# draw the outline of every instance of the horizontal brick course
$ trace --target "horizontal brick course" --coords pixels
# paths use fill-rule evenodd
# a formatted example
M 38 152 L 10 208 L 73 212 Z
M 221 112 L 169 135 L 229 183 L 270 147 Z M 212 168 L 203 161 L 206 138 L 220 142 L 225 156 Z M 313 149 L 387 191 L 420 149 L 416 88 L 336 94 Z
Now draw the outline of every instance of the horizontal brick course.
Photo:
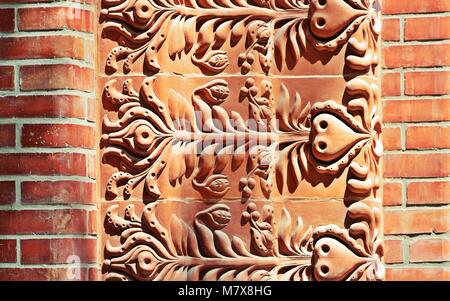
M 450 66 L 450 44 L 432 44 L 430 45 L 422 44 L 420 45 L 404 45 L 386 46 L 383 50 L 384 66 L 387 68 L 425 67 L 442 66 Z
M 450 268 L 438 267 L 405 267 L 403 268 L 387 268 L 386 273 L 386 280 L 391 281 L 440 281 L 450 281 Z
M 53 268 L 49 267 L 43 268 L 26 268 L 23 267 L 19 268 L 0 268 L 0 281 L 22 281 L 25 279 L 28 281 L 51 281 L 74 280 L 96 280 L 98 271 L 94 268 L 81 268 L 76 270 L 67 268 Z

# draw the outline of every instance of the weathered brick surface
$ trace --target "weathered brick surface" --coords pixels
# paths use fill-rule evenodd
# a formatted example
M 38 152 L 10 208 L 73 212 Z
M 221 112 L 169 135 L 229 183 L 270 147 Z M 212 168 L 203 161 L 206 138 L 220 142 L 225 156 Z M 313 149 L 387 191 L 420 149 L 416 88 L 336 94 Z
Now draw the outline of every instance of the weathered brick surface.
M 94 196 L 95 192 L 95 186 L 92 182 L 68 181 L 26 181 L 21 183 L 21 189 L 22 203 L 29 204 L 85 204 L 95 204 L 95 200 Z
M 384 0 L 382 10 L 384 15 L 383 52 L 384 71 L 383 82 L 383 116 L 385 127 L 384 141 L 386 153 L 384 157 L 384 176 L 386 180 L 384 187 L 387 280 L 450 280 L 448 234 L 450 230 L 450 133 L 448 129 L 450 118 L 450 75 L 448 68 L 450 61 L 450 2 L 445 0 L 428 1 L 418 0 Z
M 80 263 L 96 263 L 96 239 L 72 239 L 56 238 L 54 239 L 26 239 L 21 241 L 21 264 L 37 264 L 60 263 L 65 263 L 70 262 L 70 258 L 74 255 L 79 257 Z M 58 252 L 54 252 L 54 250 L 58 250 Z
M 96 220 L 95 183 L 91 178 L 95 173 L 96 140 L 95 135 L 95 108 L 96 104 L 94 66 L 96 49 L 94 43 L 95 1 L 12 0 L 0 0 L 0 131 L 0 236 L 0 280 L 97 280 Z M 82 265 L 81 269 L 62 268 L 68 259 L 77 260 L 70 255 L 78 256 Z

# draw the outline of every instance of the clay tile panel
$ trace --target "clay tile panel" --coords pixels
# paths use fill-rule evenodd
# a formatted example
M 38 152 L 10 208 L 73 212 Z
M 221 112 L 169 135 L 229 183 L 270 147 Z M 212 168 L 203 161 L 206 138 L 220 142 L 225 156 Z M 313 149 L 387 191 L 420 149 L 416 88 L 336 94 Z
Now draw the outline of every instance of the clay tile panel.
M 381 168 L 382 143 L 379 71 L 380 7 L 376 0 L 104 0 L 99 3 L 98 68 L 101 72 L 97 82 L 102 104 L 101 166 L 101 206 L 104 219 L 102 239 L 104 245 L 103 278 L 111 280 L 384 280 L 383 252 Z

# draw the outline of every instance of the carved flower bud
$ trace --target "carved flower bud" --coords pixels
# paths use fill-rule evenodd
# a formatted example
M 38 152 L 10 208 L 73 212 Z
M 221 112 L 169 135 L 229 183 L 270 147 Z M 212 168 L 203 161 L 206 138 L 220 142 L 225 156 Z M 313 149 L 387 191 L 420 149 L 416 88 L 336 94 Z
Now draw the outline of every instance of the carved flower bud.
M 228 56 L 225 54 L 215 54 L 217 55 L 213 55 L 208 61 L 208 63 L 212 66 L 216 68 L 220 68 L 227 64 L 228 64 Z
M 221 204 L 217 204 L 201 212 L 197 215 L 199 219 L 201 219 L 209 228 L 217 230 L 217 229 L 221 229 L 229 223 L 231 219 L 231 215 L 229 207 Z
M 154 12 L 154 9 L 150 1 L 146 0 L 138 0 L 134 5 L 134 14 L 136 18 L 136 20 L 140 21 L 141 23 L 145 23 L 150 19 Z
M 141 148 L 148 148 L 153 142 L 155 137 L 155 133 L 153 133 L 152 129 L 147 125 L 139 125 L 135 130 L 134 134 L 134 138 L 137 146 Z
M 217 99 L 225 99 L 229 96 L 230 92 L 230 91 L 227 86 L 221 85 L 216 85 L 210 88 L 211 94 L 211 95 Z
M 268 169 L 271 164 L 273 160 L 273 157 L 270 151 L 262 151 L 260 154 L 258 161 L 259 167 L 262 169 Z
M 194 95 L 209 104 L 210 106 L 215 105 L 220 105 L 229 96 L 230 92 L 227 81 L 221 79 L 217 79 L 210 82 L 194 91 Z
M 263 26 L 259 28 L 257 34 L 257 43 L 264 46 L 265 44 L 266 46 L 271 36 L 271 33 L 267 26 Z
M 204 197 L 221 198 L 230 190 L 230 185 L 229 181 L 227 177 L 223 175 L 213 175 L 208 178 L 202 183 L 196 182 L 198 181 L 194 179 L 193 183 L 193 187 L 201 193 Z
M 228 211 L 222 210 L 216 210 L 211 213 L 213 219 L 216 223 L 221 224 L 227 224 L 231 219 L 231 215 Z
M 229 59 L 226 51 L 214 50 L 209 52 L 202 58 L 197 58 L 194 54 L 192 57 L 192 62 L 196 65 L 202 70 L 211 72 L 215 73 L 219 73 L 223 71 L 229 64 Z
M 149 276 L 155 271 L 155 269 L 160 262 L 152 251 L 145 250 L 145 251 L 140 252 L 136 257 L 136 265 L 137 271 L 140 275 Z
M 229 181 L 226 179 L 217 179 L 212 182 L 211 182 L 209 186 L 212 191 L 220 193 L 226 190 L 229 186 Z

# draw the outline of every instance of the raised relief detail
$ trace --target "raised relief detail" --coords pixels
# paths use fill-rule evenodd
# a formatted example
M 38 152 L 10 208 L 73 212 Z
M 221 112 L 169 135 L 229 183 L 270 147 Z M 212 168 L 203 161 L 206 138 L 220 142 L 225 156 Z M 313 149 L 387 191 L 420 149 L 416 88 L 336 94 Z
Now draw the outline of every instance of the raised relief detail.
M 119 171 L 112 176 L 107 186 L 108 193 L 114 197 L 118 195 L 118 185 L 126 185 L 123 194 L 126 198 L 140 182 L 145 182 L 146 191 L 156 199 L 162 195 L 158 183 L 161 174 L 166 171 L 172 187 L 184 177 L 193 177 L 193 187 L 207 197 L 223 198 L 230 187 L 229 179 L 220 173 L 229 164 L 236 170 L 247 160 L 247 176 L 240 179 L 239 188 L 244 198 L 250 198 L 258 176 L 263 194 L 269 199 L 274 179 L 281 194 L 286 186 L 293 192 L 301 180 L 308 180 L 308 174 L 319 173 L 336 174 L 349 165 L 351 176 L 348 182 L 349 188 L 355 192 L 368 192 L 380 186 L 379 163 L 382 154 L 381 133 L 381 123 L 376 114 L 379 97 L 378 87 L 358 77 L 348 82 L 346 93 L 351 97 L 346 107 L 330 100 L 302 108 L 299 93 L 292 100 L 287 90 L 283 85 L 274 115 L 268 105 L 271 98 L 269 81 L 262 81 L 262 87 L 268 91 L 262 92 L 254 86 L 254 81 L 249 79 L 241 90 L 241 97 L 248 100 L 250 120 L 246 121 L 235 111 L 227 112 L 219 105 L 228 99 L 229 92 L 227 81 L 215 80 L 195 90 L 190 100 L 185 99 L 182 95 L 171 89 L 167 100 L 160 99 L 153 89 L 154 79 L 148 78 L 143 82 L 140 93 L 134 92 L 128 79 L 124 83 L 122 92 L 116 91 L 113 80 L 106 84 L 104 94 L 113 103 L 121 103 L 118 120 L 111 121 L 106 115 L 103 122 L 105 131 L 101 138 L 108 144 L 103 153 L 104 160 L 113 157 L 120 159 Z M 364 154 L 364 166 L 352 161 L 362 150 Z
M 274 221 L 274 209 L 269 205 L 265 205 L 260 213 L 254 203 L 250 203 L 246 211 L 242 213 L 241 224 L 250 224 L 250 247 L 240 238 L 236 236 L 230 237 L 225 231 L 232 218 L 229 207 L 220 203 L 196 213 L 192 226 L 173 214 L 166 225 L 161 224 L 157 217 L 159 203 L 154 203 L 144 207 L 141 219 L 136 216 L 133 205 L 127 205 L 123 219 L 117 212 L 117 205 L 110 207 L 107 213 L 107 224 L 119 233 L 121 241 L 116 247 L 107 241 L 103 266 L 107 280 L 223 280 L 305 280 L 379 280 L 383 278 L 384 268 L 380 260 L 381 241 L 377 240 L 380 212 L 371 213 L 367 206 L 361 205 L 351 210 L 350 215 L 359 221 L 349 230 L 342 229 L 333 225 L 304 229 L 302 219 L 298 216 L 293 229 L 289 212 L 284 207 L 278 221 Z M 356 238 L 363 238 L 363 245 L 358 244 Z M 368 227 L 362 221 L 367 218 Z
M 102 133 L 102 162 L 116 168 L 106 184 L 104 198 L 115 203 L 107 203 L 105 230 L 108 235 L 104 251 L 103 273 L 108 280 L 384 280 L 381 191 L 382 124 L 380 118 L 380 89 L 378 79 L 380 21 L 377 0 L 102 0 L 100 16 L 103 38 L 112 40 L 118 45 L 107 55 L 105 71 L 110 75 L 122 68 L 126 74 L 108 80 L 103 87 L 103 104 L 115 112 L 104 115 Z M 343 89 L 329 98 L 305 97 L 305 88 L 291 87 L 281 72 L 292 71 L 304 59 L 327 64 L 328 59 L 305 58 L 311 51 L 341 58 Z M 333 190 L 335 185 L 344 187 L 343 194 L 336 197 L 342 202 L 345 210 L 341 227 L 327 221 L 304 224 L 308 217 L 302 214 L 302 187 L 317 187 Z M 165 73 L 164 64 L 185 58 L 207 78 L 193 88 L 159 85 L 160 79 L 173 73 L 143 78 L 135 75 Z M 198 195 L 182 201 L 164 197 L 165 193 L 186 183 Z M 200 211 L 184 215 L 173 209 L 193 202 L 202 203 Z M 239 68 L 239 76 L 218 76 L 233 67 Z M 123 213 L 120 207 L 132 197 L 142 202 L 138 208 L 128 202 Z M 241 76 L 260 69 L 264 75 Z M 320 85 L 311 86 L 322 94 Z M 322 202 L 331 202 L 334 197 L 324 198 Z M 145 65 L 132 67 L 139 60 Z M 271 73 L 282 74 L 272 78 Z
M 219 50 L 227 43 L 232 46 L 244 40 L 245 50 L 234 63 L 239 65 L 243 74 L 248 73 L 255 61 L 259 62 L 262 71 L 268 75 L 274 57 L 278 70 L 282 70 L 286 64 L 295 64 L 302 55 L 308 42 L 320 51 L 333 51 L 339 46 L 345 43 L 361 24 L 367 39 L 362 42 L 353 37 L 350 44 L 357 55 L 349 57 L 349 62 L 355 69 L 376 63 L 378 59 L 374 50 L 376 40 L 370 37 L 373 31 L 379 32 L 375 11 L 372 7 L 373 0 L 270 0 L 266 1 L 252 0 L 187 0 L 179 1 L 157 0 L 102 0 L 101 21 L 104 25 L 102 33 L 103 37 L 115 40 L 120 45 L 111 50 L 106 63 L 106 70 L 111 73 L 118 70 L 118 60 L 124 60 L 123 70 L 128 73 L 135 61 L 144 55 L 144 67 L 151 72 L 159 72 L 158 52 L 164 43 L 168 43 L 168 55 L 173 61 L 183 53 L 191 55 L 192 62 L 206 74 L 220 73 L 227 67 L 229 60 L 226 50 Z

